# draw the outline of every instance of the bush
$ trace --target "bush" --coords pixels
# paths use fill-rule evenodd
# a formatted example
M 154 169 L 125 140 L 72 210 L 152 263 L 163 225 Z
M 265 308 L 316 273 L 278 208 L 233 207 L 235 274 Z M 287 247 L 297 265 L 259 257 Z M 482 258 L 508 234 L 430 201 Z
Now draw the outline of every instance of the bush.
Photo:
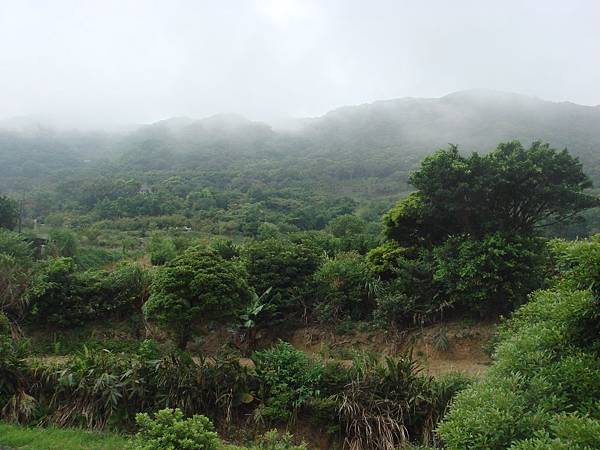
M 177 251 L 173 240 L 155 232 L 151 237 L 148 247 L 148 251 L 150 255 L 150 260 L 153 265 L 163 265 L 174 258 L 175 258 Z
M 367 263 L 370 271 L 378 276 L 383 280 L 389 280 L 395 277 L 398 268 L 402 266 L 402 261 L 408 252 L 408 249 L 398 246 L 398 244 L 394 242 L 388 241 L 377 247 L 371 249 L 367 255 Z
M 550 425 L 549 430 L 537 433 L 536 437 L 520 441 L 511 446 L 509 450 L 590 450 L 600 447 L 600 421 L 587 417 L 582 417 L 575 414 L 565 414 L 553 418 Z
M 205 416 L 197 415 L 184 419 L 183 414 L 180 409 L 171 409 L 167 408 L 157 412 L 151 417 L 145 413 L 136 414 L 136 422 L 139 428 L 134 442 L 133 449 L 138 450 L 217 450 L 220 446 L 219 438 L 211 421 Z
M 21 318 L 26 309 L 26 304 L 24 297 L 25 292 L 31 280 L 31 269 L 33 262 L 31 245 L 24 240 L 22 235 L 0 228 L 0 311 L 10 315 L 13 320 Z
M 249 283 L 259 294 L 270 288 L 273 298 L 279 298 L 278 302 L 274 304 L 276 308 L 273 312 L 279 317 L 285 313 L 296 313 L 304 310 L 303 305 L 309 297 L 310 290 L 310 278 L 317 268 L 321 260 L 320 254 L 312 247 L 301 243 L 294 243 L 281 239 L 272 238 L 261 241 L 255 241 L 248 244 L 243 250 L 242 255 L 249 277 Z
M 433 281 L 438 287 L 438 295 L 453 307 L 468 311 L 478 311 L 480 315 L 495 315 L 511 311 L 517 306 L 524 303 L 529 293 L 543 285 L 543 248 L 540 241 L 524 237 L 507 237 L 496 232 L 478 240 L 465 236 L 451 237 L 433 250 L 435 269 Z
M 281 422 L 289 420 L 293 411 L 301 406 L 312 397 L 319 395 L 319 387 L 323 372 L 323 365 L 311 360 L 305 353 L 296 349 L 288 343 L 281 342 L 275 346 L 269 349 L 256 352 L 251 356 L 256 366 L 255 370 L 260 386 L 260 398 L 264 401 L 258 413 L 261 419 L 270 422 Z
M 150 281 L 150 275 L 143 267 L 135 263 L 121 263 L 111 271 L 90 270 L 82 272 L 77 271 L 73 258 L 53 258 L 43 262 L 38 266 L 26 295 L 30 308 L 31 319 L 42 322 L 64 326 L 80 325 L 88 321 L 96 320 L 114 314 L 130 314 L 135 311 L 139 311 L 148 294 Z
M 0 228 L 0 253 L 14 258 L 18 261 L 29 261 L 33 255 L 31 244 L 26 241 L 23 236 L 18 233 L 10 231 Z
M 553 264 L 551 276 L 551 282 L 573 289 L 592 289 L 598 295 L 600 295 L 600 233 L 587 240 L 572 241 L 556 240 L 550 241 L 549 246 Z
M 365 253 L 371 248 L 377 244 L 377 239 L 376 235 L 371 235 L 367 233 L 367 224 L 360 218 L 356 216 L 347 214 L 339 216 L 331 220 L 327 226 L 328 230 L 334 237 L 339 239 L 339 243 L 341 250 L 346 252 L 355 251 L 361 254 Z
M 150 299 L 144 304 L 144 313 L 147 319 L 155 322 L 173 333 L 180 347 L 184 348 L 191 335 L 191 325 L 194 320 L 200 318 L 206 320 L 227 321 L 239 315 L 250 298 L 250 290 L 247 284 L 245 271 L 237 261 L 226 260 L 214 251 L 200 246 L 192 247 L 157 271 L 152 282 Z
M 0 312 L 0 417 L 14 421 L 19 421 L 28 419 L 33 413 L 33 408 L 35 405 L 35 400 L 25 392 L 29 389 L 27 381 L 30 376 L 28 367 L 24 359 L 29 356 L 27 342 L 20 340 L 15 340 L 11 335 L 11 327 L 10 322 L 6 316 Z
M 396 247 L 389 243 L 373 250 L 368 256 L 369 267 L 381 276 L 384 281 L 377 293 L 376 321 L 385 324 L 397 324 L 407 321 L 422 323 L 443 317 L 445 311 L 454 309 L 464 313 L 476 312 L 481 316 L 494 316 L 511 311 L 517 306 L 525 302 L 528 294 L 543 285 L 545 257 L 541 240 L 524 237 L 508 237 L 495 233 L 476 240 L 468 236 L 453 236 L 432 249 L 411 249 Z
M 421 368 L 410 354 L 395 358 L 387 358 L 383 361 L 361 363 L 356 360 L 352 381 L 333 397 L 337 404 L 337 413 L 344 435 L 344 445 L 350 448 L 364 449 L 377 448 L 403 448 L 412 442 L 432 443 L 433 439 L 433 429 L 454 392 L 460 390 L 464 385 L 464 381 L 448 381 L 443 385 L 436 385 L 432 378 L 421 374 Z
M 529 303 L 520 308 L 511 320 L 500 329 L 500 340 L 494 356 L 495 361 L 486 378 L 460 393 L 440 427 L 439 432 L 448 449 L 504 449 L 523 440 L 516 448 L 531 448 L 539 443 L 542 448 L 566 448 L 551 438 L 555 425 L 566 412 L 598 418 L 597 401 L 600 396 L 600 360 L 597 355 L 598 335 L 589 338 L 589 322 L 598 320 L 598 309 L 591 292 L 581 291 L 556 290 L 537 292 Z M 600 445 L 598 440 L 590 449 Z
M 280 434 L 275 430 L 270 430 L 260 437 L 256 445 L 251 447 L 251 450 L 307 450 L 306 444 L 295 445 L 293 442 L 293 436 L 288 433 Z
M 369 271 L 364 258 L 356 253 L 342 253 L 332 259 L 327 259 L 315 274 L 315 279 L 319 285 L 319 302 L 317 306 L 318 314 L 322 320 L 338 319 L 348 317 L 356 320 L 365 318 L 372 312 L 373 306 L 374 281 Z
M 52 229 L 49 233 L 49 245 L 55 256 L 68 257 L 73 257 L 77 254 L 78 246 L 77 238 L 73 232 L 67 229 L 61 228 L 63 229 Z

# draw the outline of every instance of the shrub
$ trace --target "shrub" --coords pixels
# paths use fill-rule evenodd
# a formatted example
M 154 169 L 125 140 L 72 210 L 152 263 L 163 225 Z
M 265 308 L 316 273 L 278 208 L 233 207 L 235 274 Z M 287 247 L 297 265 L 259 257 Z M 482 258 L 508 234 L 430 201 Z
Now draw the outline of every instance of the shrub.
M 11 335 L 11 326 L 9 320 L 4 314 L 0 312 L 0 417 L 14 421 L 19 421 L 28 419 L 33 413 L 33 409 L 35 405 L 35 400 L 25 392 L 29 389 L 28 382 L 30 375 L 25 359 L 29 354 L 26 341 L 20 340 L 15 340 Z
M 573 289 L 592 289 L 597 295 L 600 294 L 600 233 L 587 240 L 572 241 L 556 240 L 550 241 L 549 246 L 553 262 L 553 273 L 551 273 L 552 282 Z
M 136 422 L 139 428 L 134 442 L 133 449 L 138 450 L 217 450 L 220 446 L 219 438 L 211 421 L 206 416 L 196 415 L 184 419 L 183 414 L 179 409 L 171 409 L 167 408 L 156 412 L 152 417 L 145 413 L 136 414 Z
M 30 308 L 31 318 L 42 322 L 65 326 L 81 325 L 85 322 L 116 314 L 125 314 L 140 310 L 142 304 L 148 296 L 150 275 L 143 267 L 135 263 L 120 263 L 112 271 L 92 270 L 78 272 L 72 258 L 51 258 L 38 265 L 26 295 Z
M 321 260 L 320 254 L 312 247 L 301 243 L 294 243 L 281 239 L 272 238 L 261 241 L 254 241 L 248 244 L 243 250 L 242 255 L 249 277 L 249 283 L 257 292 L 262 293 L 271 287 L 273 298 L 281 299 L 274 304 L 277 308 L 272 312 L 280 315 L 284 313 L 296 313 L 303 310 L 303 305 L 308 298 L 310 290 L 310 278 L 317 268 Z
M 174 258 L 177 253 L 175 245 L 172 239 L 166 237 L 158 233 L 154 233 L 151 237 L 148 247 L 148 251 L 150 255 L 150 260 L 153 265 L 163 265 Z
M 288 433 L 280 434 L 275 430 L 270 430 L 260 437 L 256 445 L 251 447 L 251 450 L 307 450 L 306 444 L 295 445 L 293 442 L 293 436 Z
M 14 258 L 18 261 L 28 261 L 31 259 L 33 252 L 30 244 L 18 233 L 10 231 L 0 228 L 0 254 L 8 255 Z
M 7 336 L 11 334 L 11 325 L 10 321 L 4 313 L 0 312 L 0 336 Z
M 596 352 L 598 335 L 590 339 L 588 324 L 599 317 L 597 307 L 591 292 L 581 291 L 556 290 L 537 292 L 529 303 L 520 308 L 511 320 L 500 329 L 500 340 L 494 356 L 495 361 L 486 378 L 460 393 L 439 428 L 439 432 L 448 449 L 505 449 L 521 441 L 516 448 L 531 448 L 538 444 L 543 448 L 566 448 L 551 436 L 555 425 L 565 413 L 597 416 L 597 400 L 600 396 L 600 361 Z
M 342 427 L 345 447 L 359 449 L 384 448 L 402 448 L 414 441 L 429 443 L 433 441 L 433 430 L 451 395 L 463 386 L 462 382 L 447 382 L 445 387 L 436 385 L 430 377 L 422 375 L 420 367 L 410 354 L 395 358 L 387 358 L 383 361 L 370 362 L 356 365 L 352 381 L 333 397 L 337 404 L 338 418 Z
M 340 247 L 342 251 L 355 251 L 364 254 L 378 242 L 376 236 L 367 234 L 367 224 L 360 218 L 356 216 L 347 214 L 339 216 L 331 220 L 327 226 L 328 231 L 335 237 L 339 239 Z
M 69 257 L 73 257 L 77 254 L 78 246 L 77 238 L 73 232 L 64 228 L 50 229 L 49 236 L 49 242 L 51 250 L 54 252 L 55 256 Z
M 438 287 L 438 296 L 443 297 L 447 303 L 461 309 L 478 311 L 482 315 L 505 313 L 524 303 L 529 293 L 541 287 L 543 280 L 543 253 L 541 243 L 537 240 L 524 237 L 506 237 L 496 232 L 478 240 L 465 236 L 452 237 L 433 250 L 435 269 L 433 281 Z
M 223 258 L 229 260 L 240 256 L 240 250 L 239 246 L 234 243 L 231 239 L 218 238 L 211 241 L 210 247 L 214 250 Z
M 226 260 L 212 250 L 201 247 L 192 247 L 160 269 L 156 274 L 152 283 L 150 299 L 144 304 L 144 313 L 147 319 L 154 321 L 174 334 L 178 344 L 183 349 L 190 337 L 192 322 L 196 319 L 227 321 L 239 315 L 250 298 L 250 291 L 246 281 L 246 274 L 242 266 L 235 261 Z
M 385 280 L 393 279 L 398 269 L 402 264 L 402 260 L 408 252 L 408 249 L 401 247 L 395 242 L 388 241 L 379 246 L 374 248 L 367 253 L 367 263 L 370 271 Z
M 600 421 L 589 417 L 582 417 L 575 414 L 567 414 L 554 417 L 551 422 L 549 430 L 536 433 L 536 437 L 520 441 L 511 446 L 509 450 L 588 450 L 600 448 Z
M 5 230 L 0 227 L 0 311 L 10 315 L 12 319 L 17 319 L 21 317 L 26 309 L 26 304 L 24 297 L 25 292 L 30 282 L 31 276 L 31 268 L 33 263 L 32 256 L 32 250 L 30 244 L 24 241 L 23 237 L 17 233 Z
M 312 397 L 319 395 L 319 387 L 323 372 L 323 365 L 311 360 L 305 353 L 296 349 L 288 343 L 281 342 L 272 348 L 256 352 L 251 356 L 256 366 L 255 370 L 260 386 L 260 394 L 263 404 L 258 413 L 261 419 L 271 422 L 279 422 L 288 420 L 291 416 L 292 411 L 300 407 Z
M 160 354 L 152 343 L 146 342 L 134 353 L 115 353 L 105 350 L 90 350 L 86 348 L 75 354 L 62 367 L 49 367 L 41 371 L 40 382 L 44 393 L 49 399 L 47 406 L 48 421 L 63 426 L 82 425 L 94 429 L 102 429 L 111 424 L 126 428 L 137 412 L 153 411 L 166 407 L 178 408 L 187 416 L 201 411 L 217 420 L 229 420 L 248 394 L 247 379 L 247 370 L 240 366 L 237 359 L 218 358 L 211 361 L 194 361 L 189 354 L 179 352 Z
M 319 296 L 318 313 L 322 320 L 339 319 L 347 316 L 353 319 L 361 319 L 366 317 L 371 313 L 373 306 L 373 294 L 374 282 L 363 257 L 355 253 L 342 253 L 331 259 L 327 259 L 315 274 L 315 279 L 319 285 Z

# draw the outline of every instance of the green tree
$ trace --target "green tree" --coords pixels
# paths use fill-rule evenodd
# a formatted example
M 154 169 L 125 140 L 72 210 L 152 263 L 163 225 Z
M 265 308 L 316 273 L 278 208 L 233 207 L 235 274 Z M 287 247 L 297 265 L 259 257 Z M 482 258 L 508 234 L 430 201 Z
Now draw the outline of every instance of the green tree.
M 419 170 L 411 175 L 410 182 L 417 190 L 389 211 L 385 217 L 387 237 L 407 246 L 423 243 L 430 245 L 441 242 L 451 235 L 466 234 L 477 237 L 498 231 L 506 233 L 529 233 L 552 223 L 568 221 L 582 210 L 599 204 L 598 199 L 582 192 L 592 186 L 589 178 L 583 173 L 581 164 L 565 150 L 558 151 L 540 142 L 535 142 L 526 150 L 517 140 L 499 145 L 496 150 L 484 156 L 474 153 L 467 158 L 459 154 L 457 147 L 453 146 L 448 150 L 440 150 L 423 161 Z
M 261 241 L 253 241 L 244 248 L 242 254 L 245 265 L 249 275 L 249 281 L 252 287 L 258 292 L 264 292 L 270 288 L 272 289 L 273 300 L 279 314 L 284 311 L 293 312 L 298 310 L 306 299 L 312 274 L 316 271 L 321 260 L 318 250 L 311 246 L 300 243 L 294 243 L 284 239 L 271 238 Z
M 154 265 L 162 265 L 173 259 L 177 253 L 173 240 L 158 233 L 154 233 L 151 237 L 148 249 L 150 256 L 151 263 Z
M 0 311 L 9 314 L 13 319 L 21 316 L 25 309 L 24 293 L 29 285 L 31 277 L 31 268 L 33 264 L 31 245 L 25 241 L 22 235 L 11 231 L 0 229 Z
M 360 218 L 354 215 L 346 214 L 337 217 L 329 222 L 327 229 L 335 238 L 339 239 L 340 245 L 342 251 L 356 251 L 362 254 L 366 253 L 368 250 L 377 244 L 377 232 L 372 233 L 372 229 L 368 229 L 367 224 Z
M 174 335 L 180 348 L 184 348 L 191 335 L 191 324 L 198 319 L 223 321 L 239 316 L 250 296 L 250 290 L 247 283 L 245 271 L 237 261 L 226 260 L 214 251 L 203 247 L 191 247 L 157 271 L 151 286 L 151 294 L 143 309 L 146 318 L 171 331 Z
M 455 236 L 433 249 L 433 258 L 434 266 L 433 283 L 436 287 L 436 297 L 440 298 L 447 305 L 467 311 L 476 311 L 483 316 L 509 312 L 525 302 L 529 293 L 541 287 L 543 283 L 544 249 L 541 240 L 524 236 L 506 236 L 495 232 L 480 239 L 473 239 L 466 236 Z
M 17 224 L 19 216 L 19 210 L 18 203 L 14 200 L 8 197 L 4 196 L 0 196 L 0 227 L 10 229 L 14 229 Z
M 319 303 L 317 307 L 320 317 L 325 320 L 347 317 L 354 319 L 363 319 L 371 312 L 373 305 L 373 281 L 364 257 L 353 252 L 339 254 L 335 258 L 327 259 L 315 274 L 315 278 L 319 285 Z
M 62 228 L 60 229 L 52 229 L 49 233 L 49 238 L 50 244 L 53 248 L 56 256 L 67 257 L 73 257 L 76 255 L 78 248 L 77 238 L 73 232 L 67 229 Z

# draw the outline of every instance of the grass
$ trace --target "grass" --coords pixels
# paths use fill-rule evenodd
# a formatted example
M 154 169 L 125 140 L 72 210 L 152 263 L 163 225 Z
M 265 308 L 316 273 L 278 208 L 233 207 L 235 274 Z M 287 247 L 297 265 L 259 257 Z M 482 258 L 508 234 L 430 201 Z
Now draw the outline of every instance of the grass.
M 129 440 L 125 437 L 117 434 L 107 433 L 99 433 L 76 429 L 68 429 L 31 427 L 27 427 L 3 423 L 0 423 L 0 448 L 6 446 L 12 449 L 27 450 L 124 450 L 130 448 Z

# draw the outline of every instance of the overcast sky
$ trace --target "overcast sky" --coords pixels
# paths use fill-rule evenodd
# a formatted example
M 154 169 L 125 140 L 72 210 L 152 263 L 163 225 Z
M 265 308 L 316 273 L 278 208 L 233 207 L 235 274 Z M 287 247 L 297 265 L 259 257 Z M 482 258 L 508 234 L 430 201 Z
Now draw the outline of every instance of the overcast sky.
M 172 116 L 202 117 L 217 113 L 236 112 L 253 119 L 270 121 L 281 116 L 315 116 L 339 106 L 407 96 L 435 98 L 460 89 L 487 88 L 524 93 L 555 101 L 567 100 L 588 105 L 600 104 L 600 1 L 596 0 L 428 0 L 212 0 L 139 0 L 0 0 L 0 118 L 25 115 L 51 117 L 59 123 L 86 127 L 149 122 Z

